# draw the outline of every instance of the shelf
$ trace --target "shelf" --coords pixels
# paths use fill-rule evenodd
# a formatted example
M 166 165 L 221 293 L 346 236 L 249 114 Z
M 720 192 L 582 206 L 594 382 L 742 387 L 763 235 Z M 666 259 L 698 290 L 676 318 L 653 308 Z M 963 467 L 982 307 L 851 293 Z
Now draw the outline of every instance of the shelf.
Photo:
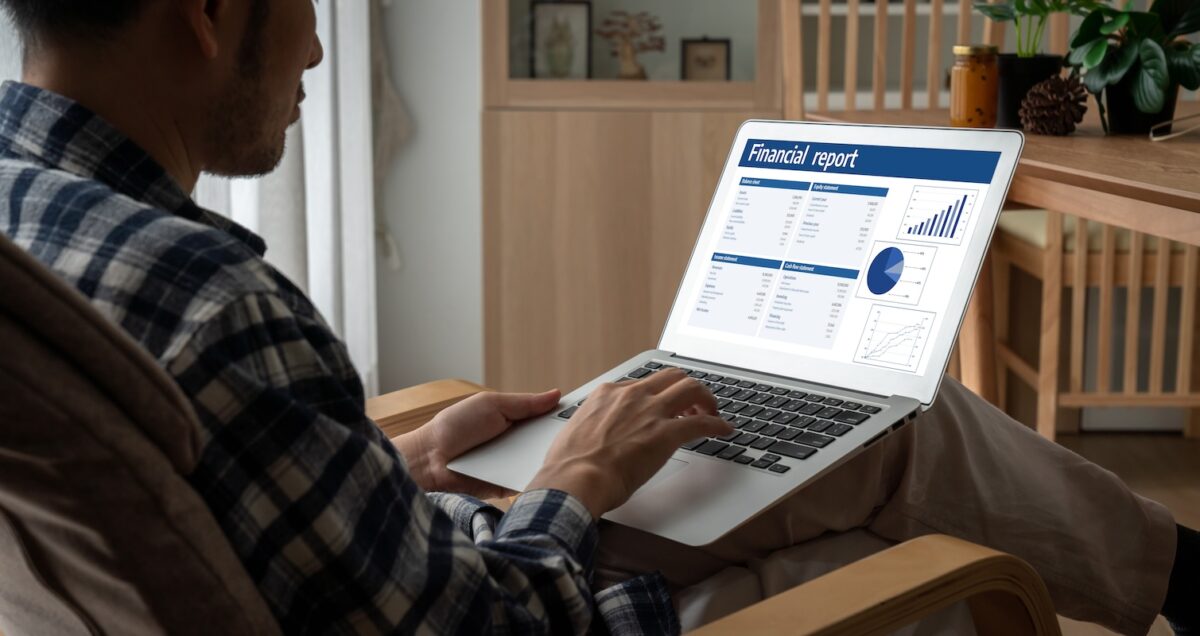
M 588 110 L 621 108 L 659 110 L 750 110 L 755 106 L 755 82 L 704 82 L 605 80 L 544 80 L 512 79 L 507 84 L 507 107 L 519 109 L 542 108 L 556 108 Z

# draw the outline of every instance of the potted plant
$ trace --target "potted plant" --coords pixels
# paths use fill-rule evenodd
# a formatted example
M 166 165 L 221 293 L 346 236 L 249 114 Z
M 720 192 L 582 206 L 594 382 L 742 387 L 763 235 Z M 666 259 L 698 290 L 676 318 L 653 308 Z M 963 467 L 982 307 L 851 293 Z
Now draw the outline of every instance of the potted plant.
M 1173 119 L 1179 86 L 1194 90 L 1200 87 L 1200 44 L 1190 43 L 1184 37 L 1200 31 L 1200 0 L 1156 0 L 1147 12 L 1131 11 L 1132 1 L 1123 8 L 1095 7 L 1086 17 L 1072 38 L 1067 63 L 1083 70 L 1084 83 L 1097 100 L 1105 130 L 1114 134 L 1147 134 L 1153 125 Z
M 1040 53 L 1047 23 L 1051 14 L 1066 12 L 1084 16 L 1099 6 L 1098 0 L 1003 0 L 995 3 L 978 2 L 973 7 L 990 19 L 1002 22 L 1013 22 L 1015 27 L 1017 52 L 1013 54 L 1001 54 L 997 61 L 999 78 L 998 97 L 997 126 L 1005 128 L 1020 128 L 1019 110 L 1022 100 L 1034 85 L 1061 71 L 1063 64 L 1063 56 Z

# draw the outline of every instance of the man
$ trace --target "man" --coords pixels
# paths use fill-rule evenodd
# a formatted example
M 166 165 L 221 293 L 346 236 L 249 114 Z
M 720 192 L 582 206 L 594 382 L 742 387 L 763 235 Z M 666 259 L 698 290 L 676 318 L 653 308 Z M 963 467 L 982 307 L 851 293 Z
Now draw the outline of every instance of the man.
M 24 82 L 0 88 L 0 230 L 68 281 L 156 358 L 189 396 L 201 423 L 202 457 L 189 480 L 205 500 L 285 632 L 583 632 L 599 622 L 618 633 L 679 631 L 669 592 L 723 567 L 827 532 L 865 527 L 895 542 L 932 531 L 951 533 L 1019 554 L 1040 570 L 1061 612 L 1129 633 L 1144 632 L 1160 609 L 1185 630 L 1197 627 L 1197 534 L 1174 524 L 1165 508 L 1131 494 L 1115 477 L 1027 431 L 952 382 L 922 420 L 712 547 L 693 551 L 616 527 L 606 528 L 599 550 L 595 518 L 623 502 L 686 439 L 729 432 L 706 389 L 675 371 L 634 384 L 598 390 L 556 442 L 541 473 L 505 515 L 473 498 L 434 491 L 488 492 L 488 488 L 447 471 L 446 461 L 504 431 L 512 422 L 555 408 L 559 394 L 478 396 L 447 410 L 419 431 L 389 443 L 364 413 L 362 389 L 343 347 L 301 292 L 262 260 L 263 241 L 245 229 L 197 207 L 187 195 L 202 172 L 246 176 L 272 171 L 283 153 L 285 129 L 299 118 L 302 73 L 322 61 L 311 0 L 1 0 L 21 30 L 25 46 Z M 632 576 L 604 590 L 590 581 L 597 553 L 607 571 Z

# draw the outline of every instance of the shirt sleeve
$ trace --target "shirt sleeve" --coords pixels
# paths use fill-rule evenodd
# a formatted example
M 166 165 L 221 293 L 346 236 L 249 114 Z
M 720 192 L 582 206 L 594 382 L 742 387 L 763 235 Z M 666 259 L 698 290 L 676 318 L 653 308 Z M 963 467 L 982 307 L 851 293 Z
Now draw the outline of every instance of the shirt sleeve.
M 451 495 L 427 496 L 412 479 L 401 456 L 364 412 L 362 392 L 343 346 L 316 315 L 297 315 L 282 298 L 262 292 L 231 302 L 203 326 L 167 365 L 195 406 L 202 430 L 202 453 L 190 481 L 207 503 L 286 633 L 580 633 L 589 629 L 594 607 L 587 581 L 598 536 L 592 518 L 581 502 L 559 491 L 543 490 L 522 494 L 489 536 L 472 537 L 475 529 L 491 531 L 499 512 L 475 500 Z

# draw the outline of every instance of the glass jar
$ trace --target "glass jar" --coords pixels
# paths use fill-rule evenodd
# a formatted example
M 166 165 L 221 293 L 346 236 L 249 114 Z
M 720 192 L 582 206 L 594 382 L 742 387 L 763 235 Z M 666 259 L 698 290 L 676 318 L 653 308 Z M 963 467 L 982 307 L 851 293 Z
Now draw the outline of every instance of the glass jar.
M 998 82 L 997 65 L 998 48 L 994 46 L 974 45 L 957 45 L 952 48 L 956 58 L 951 73 L 950 119 L 952 126 L 961 127 L 988 128 L 994 127 L 996 123 Z

